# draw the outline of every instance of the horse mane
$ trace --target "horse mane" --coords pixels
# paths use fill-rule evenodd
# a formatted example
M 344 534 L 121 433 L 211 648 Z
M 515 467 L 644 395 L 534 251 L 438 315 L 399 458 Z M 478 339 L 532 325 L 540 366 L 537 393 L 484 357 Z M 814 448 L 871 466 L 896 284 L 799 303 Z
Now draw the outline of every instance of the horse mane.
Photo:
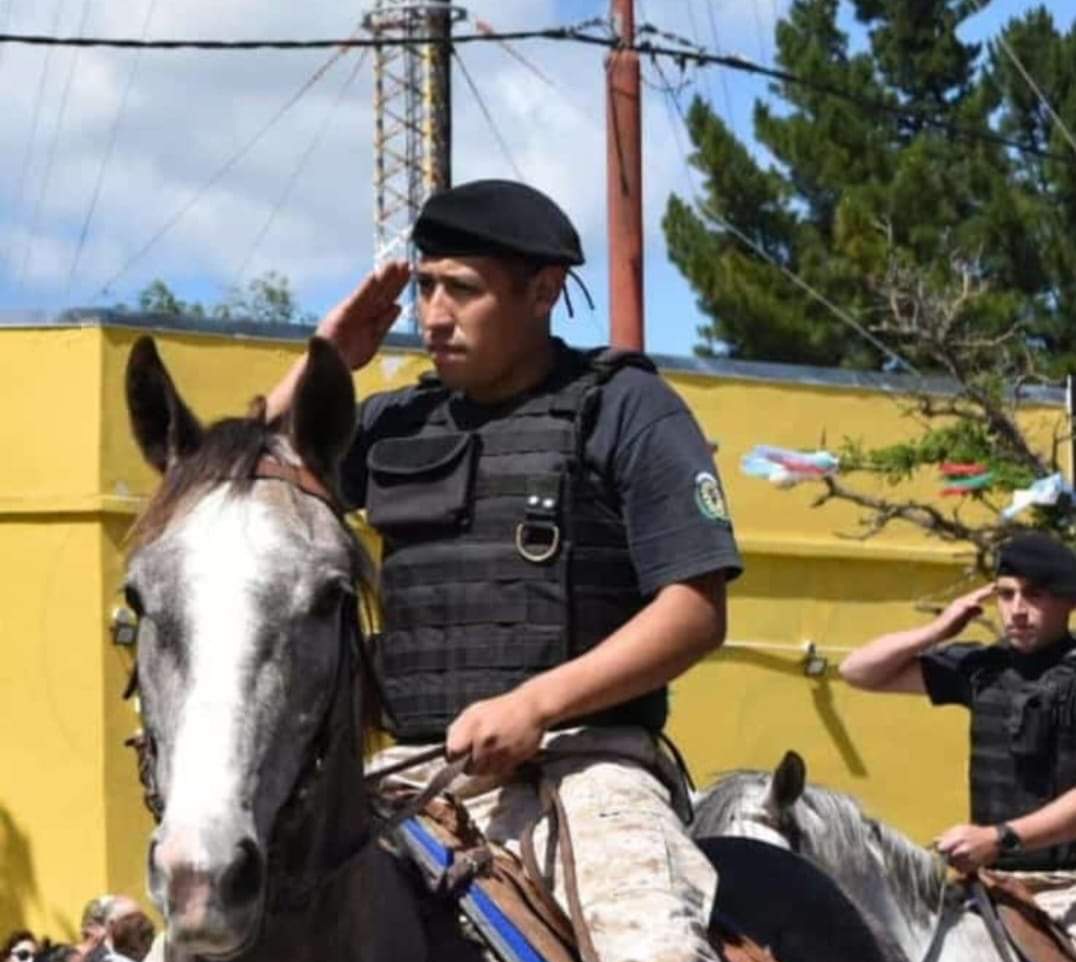
M 261 417 L 222 418 L 206 429 L 196 450 L 169 466 L 156 490 L 145 508 L 136 519 L 127 536 L 128 550 L 130 554 L 161 535 L 172 519 L 209 487 L 226 482 L 232 483 L 236 495 L 248 492 L 253 484 L 256 465 L 261 456 L 269 451 L 276 453 L 279 446 L 274 431 Z
M 883 864 L 897 894 L 907 899 L 909 906 L 918 904 L 931 911 L 936 906 L 944 883 L 944 874 L 928 851 L 897 830 L 867 815 L 856 800 L 847 794 L 816 785 L 807 785 L 802 796 L 803 803 L 829 827 L 829 831 L 812 841 L 820 856 L 836 864 L 841 860 L 849 861 L 856 869 L 867 870 L 872 846 L 880 853 Z
M 940 897 L 944 878 L 929 853 L 898 831 L 866 815 L 858 802 L 848 794 L 809 783 L 798 800 L 827 827 L 823 833 L 808 831 L 799 819 L 800 827 L 809 839 L 817 862 L 848 867 L 850 872 L 866 875 L 872 871 L 872 850 L 879 853 L 886 876 L 890 879 L 894 894 L 907 902 L 907 907 L 917 914 L 931 911 Z M 694 835 L 717 834 L 742 809 L 738 802 L 746 788 L 767 786 L 771 772 L 744 769 L 724 773 L 696 803 L 696 820 L 692 828 Z
M 173 518 L 182 513 L 211 487 L 228 482 L 232 496 L 248 494 L 257 479 L 255 475 L 258 462 L 263 455 L 270 454 L 287 464 L 299 464 L 299 459 L 279 434 L 277 421 L 266 421 L 264 399 L 257 398 L 252 402 L 250 416 L 220 419 L 206 428 L 196 449 L 170 466 L 144 509 L 136 518 L 126 537 L 128 556 L 161 536 Z M 364 746 L 380 743 L 386 730 L 380 689 L 370 670 L 358 671 L 360 682 L 360 738 Z M 375 565 L 349 525 L 340 520 L 348 537 L 355 578 L 372 587 L 377 585 Z M 335 479 L 322 479 L 336 496 Z M 362 635 L 361 624 L 356 629 Z

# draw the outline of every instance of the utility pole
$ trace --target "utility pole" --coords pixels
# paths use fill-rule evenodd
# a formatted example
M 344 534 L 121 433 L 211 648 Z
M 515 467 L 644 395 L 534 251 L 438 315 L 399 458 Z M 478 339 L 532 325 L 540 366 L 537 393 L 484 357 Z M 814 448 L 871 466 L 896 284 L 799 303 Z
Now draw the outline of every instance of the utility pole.
M 641 113 L 639 57 L 634 51 L 622 49 L 635 41 L 634 0 L 610 0 L 613 22 L 622 46 L 611 52 L 606 61 L 607 85 L 607 201 L 608 211 L 611 343 L 616 346 L 640 351 L 644 346 Z
M 414 265 L 416 255 L 409 235 L 421 206 L 432 192 L 451 185 L 451 25 L 466 16 L 465 10 L 444 0 L 374 0 L 373 9 L 365 16 L 365 26 L 376 37 L 393 43 L 374 47 L 374 257 L 377 267 L 389 260 L 403 259 Z M 402 323 L 411 330 L 417 329 L 413 283 L 403 304 Z M 437 38 L 435 43 L 408 43 L 417 38 Z

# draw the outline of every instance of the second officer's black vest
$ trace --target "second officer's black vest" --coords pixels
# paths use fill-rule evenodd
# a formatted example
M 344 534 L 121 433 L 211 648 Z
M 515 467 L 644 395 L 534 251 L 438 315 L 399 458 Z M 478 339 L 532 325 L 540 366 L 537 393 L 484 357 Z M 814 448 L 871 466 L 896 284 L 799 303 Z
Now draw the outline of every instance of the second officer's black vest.
M 397 738 L 411 741 L 440 740 L 450 720 L 471 703 L 507 692 L 526 679 L 590 649 L 630 619 L 643 606 L 616 495 L 584 465 L 583 448 L 601 402 L 601 386 L 626 364 L 655 370 L 645 356 L 608 351 L 578 352 L 558 343 L 554 373 L 541 391 L 493 411 L 467 402 L 430 378 L 398 412 L 386 435 L 367 452 L 367 518 L 383 537 L 381 595 L 385 627 L 374 647 L 390 724 Z M 667 709 L 665 688 L 574 723 L 642 725 L 657 732 L 664 725 Z
M 970 789 L 972 822 L 979 825 L 997 825 L 1036 810 L 1076 785 L 1076 652 L 1070 640 L 1056 648 L 1027 655 L 1013 654 L 1001 647 L 984 649 L 981 664 L 972 674 Z M 1001 857 L 997 866 L 1011 870 L 1076 869 L 1076 843 L 1065 844 Z

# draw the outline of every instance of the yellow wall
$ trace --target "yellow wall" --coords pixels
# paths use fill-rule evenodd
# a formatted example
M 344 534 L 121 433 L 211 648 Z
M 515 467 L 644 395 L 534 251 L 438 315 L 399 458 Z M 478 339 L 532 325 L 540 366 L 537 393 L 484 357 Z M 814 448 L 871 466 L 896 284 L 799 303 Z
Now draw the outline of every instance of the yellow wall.
M 113 646 L 106 630 L 121 578 L 124 531 L 156 478 L 142 463 L 129 436 L 123 397 L 123 368 L 137 329 L 0 329 L 0 520 L 0 754 L 5 778 L 0 786 L 0 931 L 25 923 L 59 937 L 71 933 L 84 900 L 107 890 L 141 894 L 148 816 L 142 811 L 132 757 L 121 741 L 137 726 L 130 706 L 120 701 L 129 655 Z M 843 651 L 878 632 L 920 623 L 912 601 L 950 589 L 964 576 L 957 555 L 906 526 L 864 543 L 837 536 L 855 530 L 856 512 L 839 505 L 812 511 L 810 488 L 782 491 L 738 473 L 739 457 L 756 443 L 812 447 L 824 435 L 832 448 L 846 435 L 877 442 L 896 439 L 909 429 L 892 397 L 877 391 L 672 373 L 668 379 L 686 399 L 719 449 L 718 460 L 748 571 L 731 587 L 730 645 L 674 685 L 672 729 L 700 782 L 723 768 L 772 766 L 789 746 L 805 755 L 812 778 L 859 795 L 873 812 L 923 840 L 964 814 L 965 720 L 959 711 L 931 709 L 921 698 L 856 694 L 837 680 L 833 670 Z M 267 389 L 303 348 L 297 343 L 168 331 L 159 333 L 161 352 L 188 402 L 203 419 L 242 412 L 254 394 Z M 356 379 L 361 393 L 410 382 L 427 365 L 419 354 L 388 349 Z M 820 681 L 803 675 L 801 645 L 813 640 L 830 663 Z M 928 497 L 938 484 L 925 477 L 920 492 Z M 1043 422 L 1055 413 L 1042 410 L 1033 416 Z

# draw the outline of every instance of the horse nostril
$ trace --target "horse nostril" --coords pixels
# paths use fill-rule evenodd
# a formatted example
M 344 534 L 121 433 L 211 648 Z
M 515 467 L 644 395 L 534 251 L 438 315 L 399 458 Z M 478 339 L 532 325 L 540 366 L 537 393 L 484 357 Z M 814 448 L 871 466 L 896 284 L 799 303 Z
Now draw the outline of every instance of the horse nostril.
M 255 900 L 261 892 L 264 879 L 264 863 L 260 852 L 255 842 L 251 839 L 244 839 L 237 846 L 237 856 L 222 877 L 220 888 L 222 898 L 226 905 L 241 905 Z

